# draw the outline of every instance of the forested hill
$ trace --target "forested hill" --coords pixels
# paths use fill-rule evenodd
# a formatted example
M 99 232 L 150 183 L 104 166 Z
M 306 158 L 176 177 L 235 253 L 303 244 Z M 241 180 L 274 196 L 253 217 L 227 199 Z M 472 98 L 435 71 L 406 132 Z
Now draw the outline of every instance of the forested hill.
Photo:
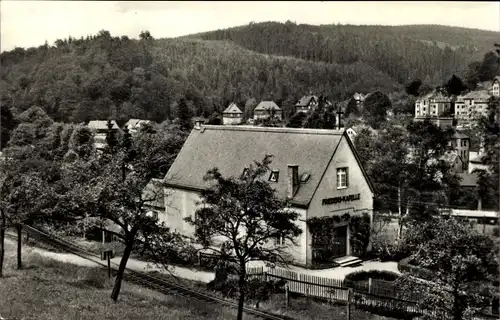
M 399 27 L 313 26 L 273 23 L 262 23 L 175 39 L 154 39 L 147 31 L 140 34 L 140 41 L 114 35 L 104 30 L 95 35 L 77 39 L 71 37 L 37 47 L 25 49 L 20 48 L 0 54 L 0 93 L 2 110 L 10 109 L 15 116 L 34 105 L 40 106 L 56 121 L 74 122 L 113 118 L 121 122 L 133 117 L 160 121 L 177 116 L 177 102 L 183 98 L 196 116 L 207 116 L 225 109 L 230 101 L 235 101 L 249 116 L 259 100 L 272 99 L 285 110 L 285 117 L 292 113 L 293 105 L 301 96 L 311 93 L 325 95 L 334 100 L 344 100 L 356 92 L 371 92 L 377 90 L 386 93 L 403 90 L 403 85 L 418 77 L 428 85 L 442 84 L 454 73 L 461 76 L 469 63 L 480 58 L 493 47 L 494 39 L 499 33 L 464 29 L 437 27 L 432 34 L 422 26 Z M 440 49 L 444 40 L 454 48 Z M 433 45 L 432 40 L 441 41 Z
M 391 77 L 364 63 L 341 64 L 310 61 L 296 58 L 261 54 L 244 48 L 228 41 L 209 41 L 185 39 L 151 39 L 133 40 L 126 37 L 115 37 L 103 30 L 97 35 L 81 39 L 59 39 L 54 45 L 45 44 L 37 48 L 17 49 L 1 54 L 0 86 L 2 106 L 8 106 L 16 115 L 34 105 L 42 107 L 55 121 L 76 122 L 112 118 L 119 120 L 138 118 L 162 121 L 176 116 L 176 105 L 183 97 L 196 116 L 210 115 L 215 111 L 221 112 L 234 99 L 248 115 L 260 100 L 272 99 L 287 110 L 303 95 L 308 93 L 325 94 L 334 99 L 344 99 L 356 91 L 380 90 L 384 92 L 392 92 L 401 88 Z
M 266 22 L 187 36 L 207 40 L 231 40 L 248 49 L 267 54 L 276 54 L 301 58 L 307 60 L 349 64 L 361 61 L 387 74 L 403 85 L 410 79 L 418 78 L 434 84 L 441 83 L 446 80 L 453 74 L 464 76 L 469 63 L 474 60 L 480 60 L 486 51 L 490 51 L 494 43 L 500 41 L 500 32 L 432 25 L 387 26 L 323 25 L 318 26 L 292 23 Z

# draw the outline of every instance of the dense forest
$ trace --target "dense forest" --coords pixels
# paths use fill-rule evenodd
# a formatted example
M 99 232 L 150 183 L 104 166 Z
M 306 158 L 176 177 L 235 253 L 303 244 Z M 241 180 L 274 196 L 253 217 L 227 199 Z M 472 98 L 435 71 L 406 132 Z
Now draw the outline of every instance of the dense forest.
M 122 123 L 130 118 L 150 119 L 159 122 L 177 117 L 181 98 L 187 104 L 193 115 L 207 117 L 226 108 L 230 101 L 235 101 L 249 116 L 259 100 L 272 99 L 285 110 L 285 117 L 289 118 L 293 112 L 293 105 L 302 95 L 312 93 L 325 96 L 334 101 L 345 101 L 355 92 L 372 92 L 376 90 L 397 98 L 410 81 L 420 77 L 426 86 L 441 84 L 454 73 L 463 76 L 470 68 L 468 64 L 491 48 L 497 33 L 457 28 L 445 28 L 434 32 L 436 43 L 425 43 L 419 39 L 428 32 L 424 26 L 397 27 L 313 26 L 272 23 L 262 23 L 178 39 L 155 39 L 146 31 L 140 33 L 139 40 L 113 36 L 103 29 L 96 35 L 79 38 L 58 39 L 54 44 L 46 43 L 36 48 L 18 48 L 1 54 L 0 95 L 3 110 L 10 109 L 14 117 L 33 106 L 39 106 L 55 121 L 80 123 L 94 119 L 106 119 L 113 118 Z M 442 41 L 447 39 L 452 47 L 442 48 Z M 411 109 L 411 103 L 404 103 Z
M 262 23 L 204 33 L 190 36 L 190 38 L 198 38 L 206 40 L 231 40 L 244 47 L 261 53 L 291 56 L 314 61 L 349 64 L 363 62 L 385 73 L 401 84 L 417 78 L 436 84 L 442 83 L 453 74 L 464 76 L 470 61 L 480 59 L 485 52 L 491 49 L 493 43 L 499 39 L 499 33 L 486 31 L 433 25 L 425 26 L 366 26 L 344 25 L 324 25 L 318 26 L 293 23 L 289 21 L 285 24 L 274 22 Z

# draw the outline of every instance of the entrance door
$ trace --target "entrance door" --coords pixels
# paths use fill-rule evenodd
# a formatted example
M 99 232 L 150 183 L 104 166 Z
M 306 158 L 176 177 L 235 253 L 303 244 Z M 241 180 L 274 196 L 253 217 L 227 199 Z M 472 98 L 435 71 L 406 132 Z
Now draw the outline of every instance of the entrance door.
M 342 226 L 338 227 L 335 228 L 335 233 L 333 238 L 332 249 L 331 254 L 332 252 L 332 258 L 335 258 L 345 256 L 347 253 L 347 224 L 346 226 Z
M 312 242 L 312 263 L 316 265 L 331 264 L 336 258 L 344 256 L 347 254 L 347 225 L 343 226 L 329 228 L 327 234 L 322 236 L 317 236 L 313 233 Z

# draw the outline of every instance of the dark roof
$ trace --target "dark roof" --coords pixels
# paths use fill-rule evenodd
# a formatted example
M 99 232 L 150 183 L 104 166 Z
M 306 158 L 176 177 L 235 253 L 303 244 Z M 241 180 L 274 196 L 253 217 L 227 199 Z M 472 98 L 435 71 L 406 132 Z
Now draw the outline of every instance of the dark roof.
M 261 101 L 255 108 L 254 110 L 271 110 L 269 109 L 276 110 L 281 110 L 274 101 Z
M 458 131 L 455 131 L 455 132 L 452 137 L 454 139 L 469 139 L 469 136 L 462 133 Z
M 460 185 L 460 186 L 465 187 L 475 187 L 477 184 L 478 177 L 476 174 L 470 173 L 460 173 L 457 175 L 461 178 Z
M 299 166 L 299 175 L 309 173 L 310 177 L 306 184 L 301 184 L 297 192 L 292 200 L 292 204 L 307 207 L 313 196 L 329 164 L 342 137 L 347 136 L 344 130 L 326 130 L 256 127 L 234 126 L 216 126 L 208 125 L 198 130 L 194 129 L 189 136 L 165 178 L 168 186 L 199 191 L 209 186 L 203 179 L 208 170 L 217 167 L 224 176 L 238 176 L 242 174 L 245 167 L 263 159 L 266 154 L 272 154 L 273 158 L 269 169 L 281 171 L 278 183 L 274 184 L 279 196 L 285 197 L 287 188 L 287 164 L 295 164 Z M 346 139 L 354 153 L 359 164 L 359 160 L 350 139 Z M 369 180 L 363 170 L 368 184 Z
M 225 114 L 243 114 L 243 113 L 238 107 L 235 103 L 231 103 L 223 112 Z
M 142 199 L 145 200 L 145 206 L 152 207 L 165 208 L 164 199 L 163 187 L 161 184 L 162 180 L 153 178 L 150 181 L 143 190 L 142 195 Z
M 295 106 L 302 107 L 306 107 L 310 102 L 313 97 L 316 101 L 316 102 L 318 101 L 318 97 L 314 95 L 309 95 L 307 96 L 303 96 L 295 105 Z
M 496 82 L 500 82 L 500 75 L 496 76 L 495 76 L 493 80 L 493 82 L 498 81 Z

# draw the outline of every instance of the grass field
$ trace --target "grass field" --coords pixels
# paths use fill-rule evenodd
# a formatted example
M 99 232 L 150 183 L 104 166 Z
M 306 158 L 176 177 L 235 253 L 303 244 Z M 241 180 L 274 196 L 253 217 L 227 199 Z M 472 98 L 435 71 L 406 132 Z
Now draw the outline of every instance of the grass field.
M 7 249 L 5 271 L 5 277 L 0 279 L 0 316 L 7 320 L 51 320 L 56 319 L 60 320 L 129 319 L 229 319 L 233 319 L 237 316 L 234 310 L 212 305 L 192 299 L 165 295 L 133 284 L 124 283 L 118 302 L 114 303 L 110 298 L 112 283 L 108 278 L 105 270 L 74 265 L 57 261 L 29 252 L 29 248 L 24 249 L 24 270 L 15 270 L 14 245 L 7 242 Z M 245 319 L 257 319 L 245 315 Z
M 30 247 L 24 247 L 23 254 L 24 270 L 16 270 L 15 245 L 11 242 L 7 242 L 7 252 L 4 278 L 0 280 L 0 316 L 7 320 L 34 319 L 40 320 L 57 319 L 64 320 L 83 319 L 200 319 L 233 319 L 237 316 L 235 311 L 195 300 L 166 295 L 132 284 L 124 282 L 118 302 L 114 303 L 109 297 L 113 283 L 107 278 L 106 270 L 80 266 L 54 260 L 32 252 Z M 295 319 L 346 320 L 346 307 L 341 305 L 331 305 L 299 297 L 291 298 L 287 314 Z M 268 302 L 260 303 L 260 308 L 283 314 L 286 310 L 284 296 L 277 293 Z M 364 320 L 376 320 L 391 319 L 353 308 L 351 319 Z M 193 281 L 182 280 L 183 285 L 203 290 L 204 284 Z M 254 317 L 245 315 L 245 320 L 257 319 Z

